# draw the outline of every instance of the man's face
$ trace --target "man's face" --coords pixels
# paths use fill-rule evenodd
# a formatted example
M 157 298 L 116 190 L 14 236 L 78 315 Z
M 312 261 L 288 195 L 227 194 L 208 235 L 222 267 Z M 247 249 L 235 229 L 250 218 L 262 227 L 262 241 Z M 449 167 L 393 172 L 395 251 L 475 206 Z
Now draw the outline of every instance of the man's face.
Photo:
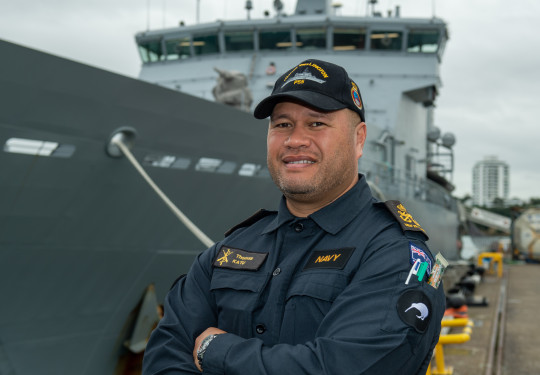
M 291 102 L 277 103 L 272 113 L 268 131 L 267 146 L 268 150 L 267 159 L 269 170 L 274 181 L 286 197 L 297 201 L 329 203 L 338 197 L 354 184 L 358 172 L 357 160 L 361 156 L 366 134 L 365 124 L 352 111 L 345 109 L 332 112 L 323 112 Z

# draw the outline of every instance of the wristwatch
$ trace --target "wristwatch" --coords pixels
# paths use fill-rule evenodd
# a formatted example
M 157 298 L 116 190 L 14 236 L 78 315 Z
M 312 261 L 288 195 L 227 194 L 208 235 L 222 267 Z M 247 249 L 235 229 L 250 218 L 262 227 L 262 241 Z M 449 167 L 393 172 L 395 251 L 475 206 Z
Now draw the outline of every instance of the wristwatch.
M 217 337 L 217 334 L 212 334 L 214 335 L 209 335 L 204 338 L 201 343 L 197 351 L 197 359 L 200 366 L 202 367 L 202 363 L 204 355 L 209 345 L 214 338 Z

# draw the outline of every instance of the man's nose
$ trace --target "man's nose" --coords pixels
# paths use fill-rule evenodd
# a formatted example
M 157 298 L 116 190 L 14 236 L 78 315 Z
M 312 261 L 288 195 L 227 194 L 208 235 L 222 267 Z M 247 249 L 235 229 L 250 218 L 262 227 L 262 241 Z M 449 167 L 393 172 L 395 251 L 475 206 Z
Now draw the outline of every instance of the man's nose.
M 299 126 L 294 126 L 285 142 L 285 146 L 293 148 L 302 147 L 307 147 L 310 143 L 310 138 L 307 132 L 303 127 Z

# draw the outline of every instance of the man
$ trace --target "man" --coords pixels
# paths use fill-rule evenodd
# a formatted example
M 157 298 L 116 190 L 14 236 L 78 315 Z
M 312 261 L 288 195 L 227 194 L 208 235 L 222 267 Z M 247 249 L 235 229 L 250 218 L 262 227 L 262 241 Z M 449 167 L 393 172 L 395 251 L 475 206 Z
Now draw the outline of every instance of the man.
M 269 171 L 283 195 L 278 212 L 262 210 L 228 232 L 223 240 L 198 256 L 187 276 L 176 283 L 167 296 L 164 317 L 150 338 L 144 358 L 144 374 L 264 374 L 425 374 L 440 331 L 440 322 L 445 307 L 443 287 L 432 287 L 427 282 L 434 260 L 425 243 L 427 236 L 419 225 L 399 202 L 377 202 L 372 196 L 364 176 L 357 174 L 358 160 L 362 155 L 366 132 L 363 104 L 358 88 L 342 67 L 324 61 L 306 60 L 278 78 L 271 95 L 256 106 L 255 118 L 270 118 L 267 142 Z M 420 279 L 419 264 L 426 273 Z M 411 267 L 418 274 L 411 278 Z

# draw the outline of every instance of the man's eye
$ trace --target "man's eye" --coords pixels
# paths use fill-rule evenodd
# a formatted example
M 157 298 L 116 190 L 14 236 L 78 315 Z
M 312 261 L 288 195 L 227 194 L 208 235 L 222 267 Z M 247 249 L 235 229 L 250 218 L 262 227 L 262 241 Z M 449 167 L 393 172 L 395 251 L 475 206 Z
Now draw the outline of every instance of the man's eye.
M 275 128 L 286 128 L 292 126 L 288 123 L 277 123 L 272 126 Z
M 310 125 L 313 127 L 320 127 L 326 125 L 322 122 L 314 122 Z

